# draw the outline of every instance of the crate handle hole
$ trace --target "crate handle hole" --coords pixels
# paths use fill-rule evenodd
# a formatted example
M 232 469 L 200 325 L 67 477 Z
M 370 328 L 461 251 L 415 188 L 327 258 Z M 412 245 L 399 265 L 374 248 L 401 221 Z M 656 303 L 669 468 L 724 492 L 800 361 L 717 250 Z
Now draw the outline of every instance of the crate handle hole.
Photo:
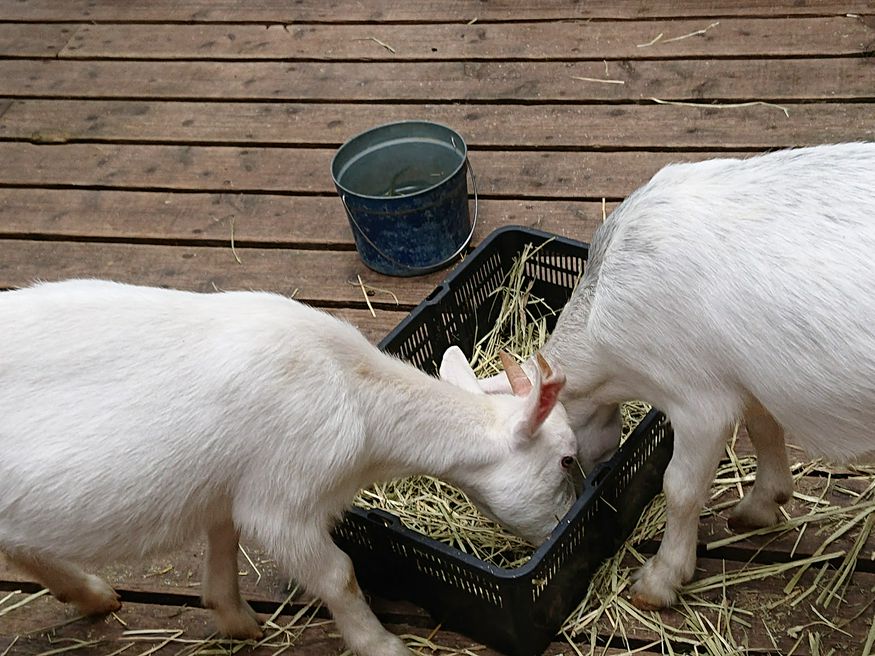
M 590 476 L 589 481 L 594 488 L 600 486 L 611 471 L 611 467 L 606 464 L 600 464 Z
M 445 285 L 440 285 L 433 290 L 424 300 L 424 302 L 431 302 L 435 300 L 445 292 Z

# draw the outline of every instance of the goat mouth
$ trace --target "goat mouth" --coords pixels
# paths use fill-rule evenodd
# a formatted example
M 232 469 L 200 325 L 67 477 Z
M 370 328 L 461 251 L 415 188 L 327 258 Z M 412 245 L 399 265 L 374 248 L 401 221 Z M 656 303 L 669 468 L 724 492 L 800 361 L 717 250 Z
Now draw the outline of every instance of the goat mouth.
M 532 545 L 537 548 L 549 539 L 552 534 L 553 530 L 552 529 L 546 533 L 541 534 L 537 536 L 531 535 L 524 535 L 523 538 Z

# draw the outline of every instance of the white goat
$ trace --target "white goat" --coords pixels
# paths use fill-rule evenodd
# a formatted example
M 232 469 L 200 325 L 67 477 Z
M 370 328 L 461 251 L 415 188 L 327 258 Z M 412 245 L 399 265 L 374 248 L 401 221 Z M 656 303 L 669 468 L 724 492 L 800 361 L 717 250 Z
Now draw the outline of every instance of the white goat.
M 465 391 L 376 350 L 353 326 L 279 295 L 248 292 L 203 294 L 78 279 L 0 294 L 0 550 L 60 599 L 91 615 L 118 609 L 118 597 L 108 584 L 71 563 L 102 563 L 145 556 L 180 545 L 199 533 L 208 535 L 208 550 L 202 593 L 224 634 L 242 638 L 259 636 L 259 624 L 237 588 L 238 535 L 259 542 L 287 573 L 325 601 L 349 647 L 365 656 L 405 655 L 403 643 L 380 625 L 359 590 L 349 558 L 332 541 L 330 529 L 361 487 L 387 479 L 417 474 L 437 475 L 465 489 L 483 510 L 534 542 L 543 540 L 572 505 L 573 491 L 568 471 L 576 450 L 574 435 L 561 413 L 551 412 L 565 379 L 560 373 L 535 374 L 526 396 L 486 396 L 472 380 Z
M 792 497 L 793 487 L 784 441 L 784 430 L 808 453 L 842 462 L 875 456 L 875 143 L 853 143 L 781 151 L 743 160 L 725 159 L 667 166 L 621 204 L 594 235 L 587 269 L 542 353 L 563 367 L 569 380 L 560 397 L 578 440 L 579 458 L 585 469 L 610 456 L 618 445 L 618 402 L 641 398 L 666 412 L 675 430 L 674 453 L 663 480 L 668 508 L 665 535 L 657 554 L 640 570 L 632 591 L 634 603 L 643 608 L 665 607 L 675 602 L 677 589 L 694 574 L 698 518 L 728 436 L 736 422 L 743 419 L 757 454 L 758 471 L 754 487 L 733 510 L 730 526 L 764 527 L 780 521 L 779 508 Z M 441 374 L 455 380 L 459 353 L 447 352 Z M 480 381 L 487 391 L 506 390 L 508 382 L 497 377 Z

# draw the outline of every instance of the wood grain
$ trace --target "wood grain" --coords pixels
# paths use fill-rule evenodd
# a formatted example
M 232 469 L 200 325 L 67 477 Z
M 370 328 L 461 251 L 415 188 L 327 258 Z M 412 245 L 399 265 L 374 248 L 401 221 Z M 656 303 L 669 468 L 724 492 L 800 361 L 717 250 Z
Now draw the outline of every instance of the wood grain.
M 21 25 L 13 23 L 0 23 L 0 56 L 31 57 L 56 57 L 69 41 L 79 26 L 72 24 L 31 24 Z M 4 6 L 4 13 L 8 7 Z
M 527 60 L 636 59 L 759 56 L 856 56 L 872 51 L 875 31 L 864 19 L 842 16 L 811 18 L 726 18 L 715 21 L 699 19 L 611 22 L 594 21 L 461 24 L 393 24 L 341 25 L 303 24 L 293 20 L 283 24 L 256 25 L 176 24 L 82 24 L 59 54 L 56 50 L 57 34 L 46 34 L 42 24 L 17 24 L 18 37 L 0 50 L 0 54 L 73 58 L 222 59 L 263 60 L 399 60 L 420 61 L 453 59 L 470 60 L 521 59 Z M 679 38 L 706 29 L 696 37 Z
M 197 0 L 183 4 L 168 0 L 154 0 L 148 3 L 125 3 L 120 5 L 112 0 L 70 0 L 60 3 L 49 0 L 21 0 L 3 9 L 5 20 L 58 21 L 130 21 L 237 22 L 316 21 L 335 22 L 372 21 L 465 22 L 474 19 L 481 21 L 568 19 L 584 18 L 615 19 L 734 16 L 831 16 L 875 11 L 871 0 L 802 0 L 781 4 L 766 0 L 754 0 L 741 3 L 731 0 L 618 0 L 602 3 L 578 2 L 574 0 L 540 0 L 534 3 L 502 0 L 472 4 L 463 0 L 426 0 L 412 5 L 385 0 L 373 0 L 366 3 L 349 3 L 342 0 L 308 0 L 295 3 L 293 7 L 270 0 L 255 0 L 242 5 L 234 0 Z
M 0 186 L 65 186 L 122 189 L 200 191 L 235 194 L 257 192 L 337 195 L 328 170 L 333 150 L 313 149 L 117 145 L 109 144 L 35 145 L 26 143 L 0 142 Z M 468 156 L 477 175 L 477 189 L 481 196 L 525 200 L 529 198 L 612 199 L 622 198 L 646 181 L 663 166 L 672 162 L 695 161 L 728 154 L 677 152 L 670 153 L 637 151 L 611 153 L 593 152 L 528 152 L 478 151 Z
M 822 100 L 837 101 L 872 97 L 875 59 L 865 58 L 763 59 L 624 60 L 605 62 L 379 62 L 375 63 L 311 62 L 238 62 L 41 60 L 27 59 L 0 60 L 0 96 L 47 97 L 256 100 L 391 101 L 501 101 L 506 102 L 639 101 L 655 97 L 668 100 Z M 623 84 L 598 82 L 604 80 L 621 80 Z
M 262 245 L 308 248 L 351 250 L 354 246 L 351 230 L 336 197 L 220 194 L 52 189 L 0 188 L 0 237 L 64 238 L 77 241 L 100 240 L 164 243 L 203 242 L 208 245 L 229 245 L 233 218 L 235 241 L 239 247 Z M 472 244 L 476 244 L 496 228 L 507 225 L 520 225 L 542 229 L 587 242 L 602 219 L 601 202 L 486 200 L 479 203 L 478 226 Z M 611 212 L 617 203 L 606 203 L 605 212 Z
M 766 105 L 717 107 L 660 105 L 650 102 L 645 105 L 523 105 L 511 107 L 491 104 L 433 105 L 290 103 L 215 103 L 95 100 L 15 100 L 0 119 L 0 138 L 51 144 L 102 141 L 122 143 L 193 143 L 211 145 L 338 146 L 351 136 L 385 122 L 413 119 L 439 122 L 456 128 L 471 148 L 514 148 L 659 149 L 759 149 L 875 138 L 875 104 L 840 104 L 826 103 L 794 105 L 784 108 Z
M 96 277 L 138 284 L 162 286 L 206 292 L 255 289 L 279 292 L 313 304 L 365 309 L 365 301 L 355 279 L 360 275 L 367 283 L 393 291 L 399 302 L 397 308 L 391 296 L 379 294 L 371 299 L 375 306 L 389 310 L 409 310 L 433 290 L 447 273 L 442 272 L 411 278 L 387 278 L 366 268 L 355 252 L 319 251 L 250 248 L 237 250 L 242 263 L 237 263 L 230 247 L 184 247 L 76 242 L 41 242 L 17 240 L 0 240 L 0 289 L 24 286 L 35 280 L 55 280 L 78 277 Z

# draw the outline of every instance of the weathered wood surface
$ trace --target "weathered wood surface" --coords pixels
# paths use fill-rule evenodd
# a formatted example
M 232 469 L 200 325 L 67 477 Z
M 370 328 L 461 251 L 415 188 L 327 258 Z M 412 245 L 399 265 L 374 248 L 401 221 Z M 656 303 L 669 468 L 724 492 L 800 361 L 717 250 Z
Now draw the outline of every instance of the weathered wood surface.
M 253 246 L 353 250 L 353 234 L 345 220 L 339 199 L 334 196 L 295 196 L 260 194 L 189 193 L 69 189 L 0 188 L 0 238 L 90 240 L 176 244 L 188 243 L 230 247 L 232 219 L 236 247 L 243 249 Z M 473 238 L 474 246 L 500 225 L 519 225 L 541 229 L 579 240 L 588 240 L 602 219 L 602 202 L 483 200 L 478 203 L 478 225 Z M 603 206 L 607 214 L 617 205 L 611 201 Z
M 330 173 L 330 162 L 334 152 L 330 149 L 239 147 L 172 145 L 92 144 L 39 145 L 22 142 L 0 142 L 0 186 L 33 187 L 80 187 L 84 188 L 177 191 L 201 191 L 236 194 L 271 193 L 300 198 L 299 194 L 327 194 L 337 199 Z M 479 151 L 471 153 L 469 158 L 477 177 L 477 191 L 482 196 L 507 199 L 554 199 L 579 200 L 621 199 L 665 165 L 674 162 L 697 161 L 716 156 L 708 152 L 633 152 L 545 151 Z M 721 153 L 717 156 L 731 156 L 735 153 Z
M 364 307 L 362 293 L 356 282 L 358 274 L 367 282 L 373 283 L 377 275 L 366 268 L 355 252 L 311 250 L 250 248 L 237 250 L 241 263 L 237 262 L 230 247 L 184 247 L 83 242 L 0 240 L 0 249 L 5 255 L 0 262 L 0 288 L 24 286 L 37 279 L 48 280 L 93 276 L 121 281 L 209 292 L 217 290 L 270 289 L 321 306 L 339 304 L 343 306 Z M 429 293 L 446 274 L 440 272 L 423 276 L 393 280 L 390 288 L 399 301 L 399 308 L 409 310 Z M 382 295 L 371 300 L 376 305 L 390 309 L 394 302 L 391 296 Z M 43 258 L 50 258 L 53 264 L 50 272 L 46 270 Z
M 631 21 L 569 21 L 514 23 L 474 23 L 331 25 L 296 22 L 265 24 L 46 24 L 36 23 L 0 24 L 0 55 L 20 57 L 188 59 L 193 60 L 233 59 L 238 60 L 443 60 L 454 59 L 477 60 L 516 59 L 532 60 L 639 59 L 757 56 L 862 56 L 872 52 L 875 29 L 867 18 L 843 15 L 812 18 L 726 18 L 709 22 L 698 19 Z M 701 31 L 695 38 L 680 38 Z
M 142 654 L 153 648 L 159 654 L 203 653 L 227 653 L 233 643 L 215 637 L 210 612 L 194 607 L 130 602 L 124 604 L 121 610 L 106 619 L 88 620 L 75 620 L 76 615 L 50 598 L 39 598 L 3 618 L 12 634 L 0 634 L 0 654 L 11 644 L 9 653 L 18 656 L 44 656 L 46 650 L 67 648 L 74 654 L 108 656 L 124 648 L 135 654 Z M 283 628 L 293 622 L 293 613 L 306 609 L 306 617 L 287 631 L 267 631 L 266 644 L 255 648 L 246 648 L 242 653 L 265 656 L 277 653 L 278 649 L 294 645 L 291 653 L 318 656 L 343 653 L 343 643 L 336 629 L 323 610 L 316 605 L 311 609 L 299 605 L 288 605 L 285 612 L 276 618 L 276 625 Z M 387 627 L 415 646 L 418 640 L 427 639 L 434 631 L 434 624 L 387 623 Z M 469 638 L 442 630 L 438 642 L 447 649 L 463 649 L 477 646 Z M 273 612 L 265 612 L 261 618 L 266 620 Z M 196 643 L 200 643 L 201 652 L 195 652 Z M 12 600 L 24 598 L 23 594 L 15 596 Z M 496 654 L 492 650 L 484 654 Z
M 348 135 L 359 133 L 373 124 L 375 115 L 383 122 L 416 119 L 465 126 L 462 135 L 470 147 L 587 148 L 765 149 L 777 146 L 811 145 L 849 138 L 863 140 L 875 138 L 875 110 L 870 104 L 803 104 L 786 107 L 758 104 L 742 107 L 697 107 L 650 104 L 621 106 L 589 105 L 514 106 L 512 122 L 505 121 L 509 107 L 494 104 L 432 105 L 269 103 L 215 103 L 90 100 L 15 100 L 0 119 L 0 138 L 48 143 L 94 141 L 149 143 L 187 142 L 227 145 L 340 145 Z M 633 133 L 628 133 L 628 124 L 641 126 Z
M 223 0 L 124 2 L 113 0 L 0 0 L 0 289 L 71 276 L 93 276 L 206 291 L 257 288 L 294 294 L 356 324 L 375 343 L 434 288 L 447 272 L 409 279 L 379 277 L 360 262 L 328 169 L 337 146 L 359 130 L 390 120 L 417 117 L 448 123 L 469 143 L 480 199 L 475 245 L 498 226 L 521 224 L 588 241 L 606 213 L 667 163 L 749 154 L 784 146 L 875 138 L 875 1 L 799 0 L 789 3 L 676 0 L 602 2 L 493 0 L 448 2 Z M 203 547 L 199 544 L 141 563 L 116 564 L 100 572 L 121 589 L 125 605 L 117 620 L 85 622 L 53 599 L 40 598 L 0 617 L 0 656 L 33 655 L 60 649 L 106 655 L 130 644 L 125 653 L 186 654 L 212 631 L 212 621 L 197 601 Z M 875 537 L 868 535 L 841 605 L 786 604 L 782 590 L 793 571 L 731 587 L 727 595 L 745 624 L 734 625 L 733 636 L 751 652 L 783 654 L 859 653 L 872 621 L 872 592 L 875 587 Z M 828 521 L 708 548 L 731 536 L 724 521 L 739 490 L 733 484 L 700 523 L 698 578 L 811 556 L 836 527 Z M 420 608 L 378 598 L 371 601 L 379 616 L 421 653 L 433 655 L 421 640 L 428 636 L 449 653 L 473 646 L 468 639 L 437 627 Z M 681 616 L 673 611 L 636 619 L 620 629 L 603 616 L 594 630 L 600 646 L 591 648 L 588 632 L 575 638 L 580 652 L 626 653 L 623 641 L 651 656 L 660 651 L 651 619 L 675 627 Z M 822 470 L 803 477 L 787 510 L 794 518 L 809 510 L 812 498 L 846 505 L 871 482 L 851 473 Z M 241 557 L 241 587 L 260 612 L 271 614 L 287 596 L 286 578 L 252 545 L 246 546 L 262 577 Z M 326 656 L 344 649 L 322 610 L 291 652 Z M 21 587 L 21 598 L 38 586 L 0 563 L 0 599 Z M 162 647 L 166 632 L 131 643 L 126 628 L 183 631 Z M 373 314 L 355 277 L 397 296 L 372 291 Z M 301 595 L 280 616 L 280 625 L 309 602 Z M 859 526 L 829 547 L 852 549 Z M 574 650 L 559 639 L 546 652 L 552 656 Z M 652 98 L 717 106 L 657 105 Z M 709 603 L 722 602 L 717 588 L 702 596 Z M 796 591 L 813 583 L 814 568 L 803 577 Z M 749 455 L 752 447 L 742 438 L 737 453 Z M 697 606 L 711 622 L 714 610 Z
M 21 26 L 9 23 L 5 24 L 0 23 L 0 56 L 39 57 L 55 57 L 67 43 L 78 27 L 74 25 L 36 24 Z
M 660 0 L 649 2 L 637 0 L 620 0 L 605 3 L 583 2 L 576 0 L 545 0 L 533 3 L 508 0 L 474 3 L 463 0 L 430 0 L 411 5 L 385 0 L 355 3 L 336 0 L 297 2 L 293 5 L 276 0 L 259 0 L 241 5 L 233 0 L 199 0 L 182 4 L 171 0 L 159 0 L 147 3 L 117 3 L 112 0 L 70 0 L 60 3 L 49 0 L 21 0 L 4 8 L 3 19 L 23 21 L 107 21 L 258 22 L 272 21 L 365 22 L 432 22 L 505 21 L 561 19 L 625 19 L 733 16 L 828 16 L 872 13 L 875 9 L 871 0 L 797 0 L 791 3 L 777 3 L 766 0 L 757 0 L 741 3 L 730 0 Z
M 822 100 L 831 102 L 872 97 L 875 60 L 870 57 L 848 58 L 839 57 L 802 59 L 734 59 L 624 60 L 608 62 L 471 62 L 287 62 L 131 61 L 32 59 L 0 60 L 0 96 L 72 98 L 179 99 L 305 101 L 312 99 L 348 102 L 408 101 L 528 102 L 643 101 L 652 98 L 686 101 L 715 98 L 731 101 L 763 100 L 776 101 Z

